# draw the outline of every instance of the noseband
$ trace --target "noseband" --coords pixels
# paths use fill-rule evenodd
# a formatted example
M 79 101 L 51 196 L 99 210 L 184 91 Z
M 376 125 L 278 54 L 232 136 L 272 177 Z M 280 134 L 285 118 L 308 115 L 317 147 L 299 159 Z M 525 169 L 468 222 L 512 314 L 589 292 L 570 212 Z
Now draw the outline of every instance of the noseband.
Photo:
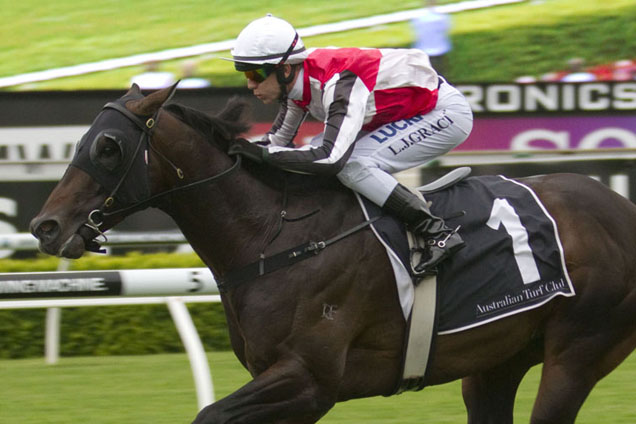
M 108 102 L 103 109 L 113 109 L 122 114 L 137 126 L 141 131 L 133 156 L 115 187 L 100 208 L 92 210 L 87 217 L 87 222 L 83 225 L 94 231 L 97 236 L 103 237 L 102 243 L 108 240 L 99 227 L 104 223 L 105 218 L 121 215 L 125 215 L 155 204 L 160 199 L 178 192 L 194 188 L 223 178 L 239 168 L 241 163 L 241 156 L 237 154 L 235 163 L 229 168 L 218 174 L 184 185 L 172 188 L 156 194 L 135 203 L 110 212 L 104 211 L 114 204 L 117 193 L 124 183 L 134 164 L 134 159 L 139 153 L 142 146 L 146 144 L 146 153 L 149 147 L 162 159 L 168 163 L 176 172 L 181 181 L 184 177 L 183 171 L 172 163 L 169 159 L 155 148 L 151 143 L 152 132 L 157 123 L 160 109 L 150 118 L 144 122 L 123 105 L 115 102 Z M 86 243 L 92 251 L 99 251 L 99 243 L 94 240 Z

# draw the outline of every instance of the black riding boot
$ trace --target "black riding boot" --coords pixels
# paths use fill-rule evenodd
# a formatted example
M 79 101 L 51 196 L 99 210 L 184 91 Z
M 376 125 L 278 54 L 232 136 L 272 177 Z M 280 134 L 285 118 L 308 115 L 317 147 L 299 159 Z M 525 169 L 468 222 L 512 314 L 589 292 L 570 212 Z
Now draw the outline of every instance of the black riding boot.
M 423 257 L 422 261 L 414 267 L 415 274 L 421 274 L 433 271 L 436 265 L 463 247 L 465 243 L 457 232 L 446 226 L 442 218 L 432 215 L 426 203 L 401 184 L 397 184 L 382 208 L 407 224 L 408 228 L 417 236 L 423 237 L 428 248 Z

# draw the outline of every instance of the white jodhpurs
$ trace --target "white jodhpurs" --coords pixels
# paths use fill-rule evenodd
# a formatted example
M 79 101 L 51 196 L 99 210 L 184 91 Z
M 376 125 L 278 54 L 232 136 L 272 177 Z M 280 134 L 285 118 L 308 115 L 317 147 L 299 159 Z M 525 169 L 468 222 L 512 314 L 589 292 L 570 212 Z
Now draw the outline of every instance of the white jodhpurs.
M 398 182 L 391 174 L 422 165 L 446 153 L 463 142 L 469 136 L 473 123 L 473 114 L 465 97 L 454 87 L 445 82 L 439 88 L 438 103 L 432 111 L 426 114 L 386 124 L 368 133 L 359 136 L 349 159 L 337 177 L 346 186 L 368 198 L 379 206 L 383 206 Z

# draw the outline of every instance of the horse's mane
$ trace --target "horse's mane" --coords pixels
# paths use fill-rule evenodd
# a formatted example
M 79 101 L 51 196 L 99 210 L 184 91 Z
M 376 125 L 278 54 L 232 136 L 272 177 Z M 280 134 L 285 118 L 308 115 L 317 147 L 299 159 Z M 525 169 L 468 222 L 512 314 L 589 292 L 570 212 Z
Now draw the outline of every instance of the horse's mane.
M 248 131 L 251 126 L 247 120 L 248 102 L 237 97 L 232 97 L 227 103 L 224 109 L 216 115 L 211 115 L 190 107 L 175 103 L 171 103 L 163 107 L 180 120 L 203 135 L 208 142 L 215 144 L 220 147 L 223 151 L 227 151 L 230 141 L 234 139 L 239 135 Z
M 238 97 L 232 97 L 221 112 L 215 115 L 211 115 L 190 107 L 175 103 L 167 104 L 164 108 L 187 125 L 202 134 L 207 141 L 217 146 L 226 152 L 231 142 L 238 136 L 248 131 L 251 126 L 247 120 L 249 106 L 248 102 Z M 242 166 L 266 184 L 281 188 L 285 184 L 290 191 L 312 191 L 320 189 L 342 189 L 341 185 L 336 178 L 310 175 L 303 175 L 279 170 L 267 165 L 257 164 L 245 159 Z

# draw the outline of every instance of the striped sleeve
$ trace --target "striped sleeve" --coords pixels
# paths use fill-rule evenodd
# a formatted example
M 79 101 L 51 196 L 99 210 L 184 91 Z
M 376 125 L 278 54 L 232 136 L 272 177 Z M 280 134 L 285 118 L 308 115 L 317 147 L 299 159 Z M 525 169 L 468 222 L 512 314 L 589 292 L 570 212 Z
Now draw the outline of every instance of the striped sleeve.
M 305 111 L 290 100 L 288 100 L 284 103 L 282 103 L 277 116 L 271 129 L 266 135 L 267 140 L 276 146 L 289 146 L 293 147 L 292 143 L 300 127 L 307 115 Z
M 363 81 L 350 71 L 345 71 L 335 75 L 325 84 L 322 101 L 326 112 L 325 129 L 322 143 L 318 146 L 307 145 L 297 149 L 292 149 L 272 146 L 267 149 L 266 160 L 273 165 L 286 170 L 303 173 L 316 174 L 335 175 L 341 170 L 351 153 L 352 148 L 357 136 L 363 125 L 367 101 L 370 93 Z

